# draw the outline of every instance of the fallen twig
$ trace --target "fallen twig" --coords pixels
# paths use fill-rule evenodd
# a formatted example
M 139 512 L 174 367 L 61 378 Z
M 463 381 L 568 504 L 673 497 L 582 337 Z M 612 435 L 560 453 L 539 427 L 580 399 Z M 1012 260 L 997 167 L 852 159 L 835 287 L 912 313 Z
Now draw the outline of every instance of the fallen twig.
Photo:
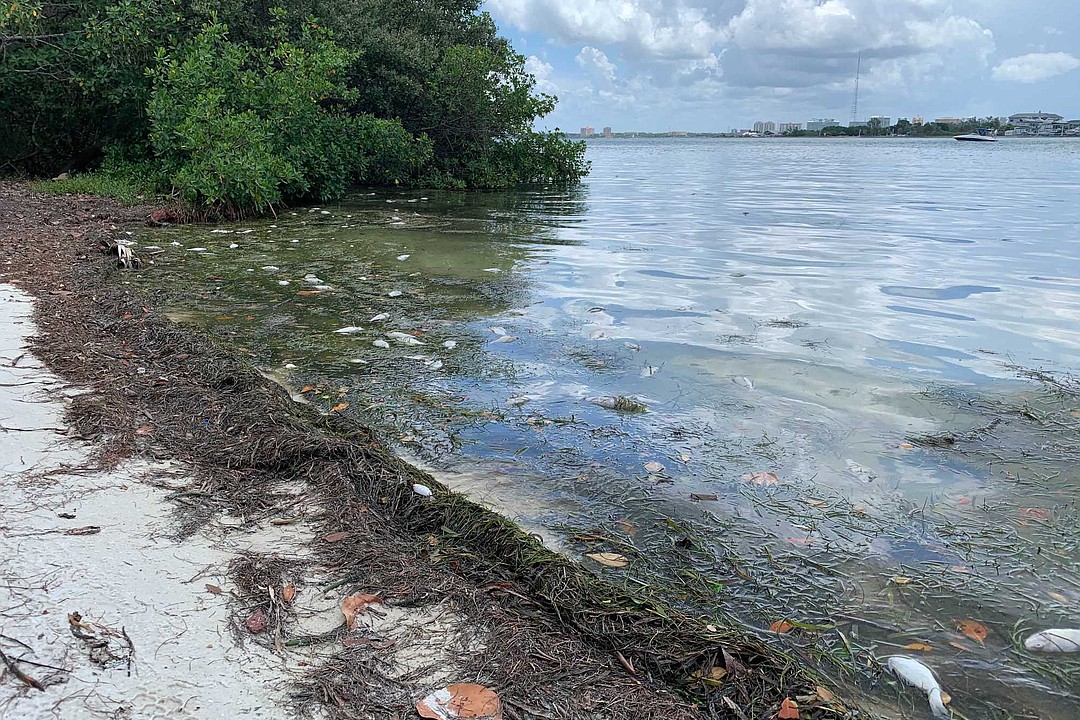
M 31 677 L 18 668 L 14 661 L 12 660 L 0 648 L 0 659 L 8 669 L 14 676 L 25 684 L 41 691 L 45 690 L 44 686 L 36 680 Z

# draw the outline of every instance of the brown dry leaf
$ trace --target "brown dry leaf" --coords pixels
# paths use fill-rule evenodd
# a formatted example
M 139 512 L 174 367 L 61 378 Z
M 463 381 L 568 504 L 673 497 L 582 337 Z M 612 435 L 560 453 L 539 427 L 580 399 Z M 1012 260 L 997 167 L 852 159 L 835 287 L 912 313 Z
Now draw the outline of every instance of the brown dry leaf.
M 1064 603 L 1068 603 L 1068 598 L 1063 594 L 1059 592 L 1052 591 L 1048 591 L 1048 595 L 1053 599 L 1059 602 Z
M 829 507 L 829 503 L 827 501 L 809 498 L 805 500 L 806 504 L 816 508 L 825 508 Z
M 693 678 L 712 685 L 719 684 L 727 674 L 727 670 L 719 666 L 713 666 L 710 671 L 706 673 L 700 670 L 693 672 Z
M 954 620 L 957 630 L 969 638 L 976 641 L 981 645 L 984 645 L 984 641 L 989 633 L 988 627 L 974 620 Z
M 864 506 L 858 505 L 852 507 L 852 512 L 858 515 L 865 516 L 869 515 L 868 514 L 867 510 Z
M 750 483 L 763 486 L 772 486 L 779 484 L 779 479 L 775 472 L 769 471 L 763 472 L 759 471 L 742 475 L 741 479 Z
M 322 293 L 322 291 L 316 290 L 301 290 L 297 292 L 297 296 L 305 297 L 314 296 L 318 295 Z
M 785 697 L 781 704 L 780 710 L 777 715 L 778 720 L 799 720 L 801 716 L 799 710 L 798 705 L 791 697 Z
M 644 464 L 644 467 L 647 472 L 651 474 L 658 474 L 664 472 L 664 465 L 658 462 L 654 461 L 649 461 Z
M 1018 511 L 1022 517 L 1041 520 L 1050 520 L 1052 516 L 1051 511 L 1045 508 L 1033 507 L 1022 508 Z
M 970 648 L 969 648 L 961 643 L 953 641 L 949 641 L 948 645 L 960 651 L 965 652 L 970 652 Z
M 331 408 L 330 413 L 343 411 L 349 407 L 349 404 L 346 402 L 341 402 Z
M 625 556 L 617 553 L 589 553 L 585 556 L 605 566 L 619 568 L 627 566 L 629 561 Z
M 153 431 L 150 425 L 144 425 L 140 427 L 135 431 L 136 435 L 144 436 L 151 435 Z
M 821 686 L 817 686 L 815 689 L 817 696 L 824 702 L 830 702 L 835 698 L 835 694 L 831 691 Z
M 932 652 L 932 647 L 928 644 L 924 642 L 913 642 L 903 646 L 904 649 L 906 649 L 924 652 Z
M 347 628 L 352 631 L 355 627 L 356 621 L 356 616 L 363 613 L 367 607 L 373 604 L 382 604 L 382 600 L 377 596 L 369 594 L 357 594 L 345 598 L 341 604 L 341 610 L 346 619 Z
M 208 592 L 215 595 L 219 595 L 223 592 L 220 587 L 212 584 L 206 583 L 205 587 Z
M 786 620 L 779 620 L 773 622 L 770 626 L 771 631 L 778 634 L 785 634 L 796 627 Z
M 101 532 L 101 527 L 90 525 L 77 528 L 74 528 L 63 531 L 63 535 L 74 536 L 92 535 Z
M 355 533 L 351 531 L 339 531 L 341 532 L 336 532 L 325 535 L 322 539 L 326 542 L 331 543 L 338 542 L 354 535 Z
M 941 693 L 941 699 L 943 705 L 947 705 L 951 703 L 951 697 L 944 689 Z
M 467 718 L 471 720 L 502 720 L 503 716 L 500 699 L 494 690 L 474 683 L 458 683 L 436 690 L 417 703 L 416 710 L 421 717 L 433 720 L 455 720 Z
M 258 607 L 244 622 L 245 627 L 253 634 L 261 633 L 267 629 L 269 621 L 263 609 Z
M 291 604 L 297 595 L 297 588 L 293 584 L 289 583 L 282 588 L 282 598 L 285 603 Z
M 311 392 L 316 390 L 316 387 L 311 385 L 306 385 L 300 390 L 301 394 Z
M 691 493 L 690 499 L 694 501 L 718 501 L 718 498 L 716 494 L 696 493 Z

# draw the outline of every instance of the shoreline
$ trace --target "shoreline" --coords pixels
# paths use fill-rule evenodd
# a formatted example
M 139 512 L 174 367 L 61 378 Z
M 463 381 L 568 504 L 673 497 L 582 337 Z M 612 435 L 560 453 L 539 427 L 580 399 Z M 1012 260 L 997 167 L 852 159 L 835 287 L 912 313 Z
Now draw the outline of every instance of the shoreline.
M 232 565 L 231 581 L 237 586 L 231 622 L 235 637 L 253 640 L 284 658 L 302 654 L 309 669 L 293 680 L 292 705 L 338 717 L 412 716 L 411 709 L 426 692 L 447 682 L 481 682 L 499 692 L 507 717 L 775 718 L 785 697 L 800 698 L 803 718 L 845 716 L 843 705 L 814 695 L 821 680 L 738 630 L 709 628 L 645 596 L 628 594 L 540 544 L 509 521 L 446 490 L 425 473 L 396 458 L 366 429 L 295 403 L 284 390 L 207 337 L 174 325 L 135 291 L 95 248 L 98 240 L 119 238 L 125 227 L 143 223 L 151 208 L 124 208 L 103 199 L 32 195 L 22 183 L 1 183 L 0 210 L 17 221 L 0 230 L 9 261 L 1 278 L 34 294 L 39 333 L 33 348 L 57 376 L 89 391 L 72 399 L 66 418 L 93 446 L 96 461 L 106 469 L 129 457 L 167 459 L 191 468 L 192 483 L 170 496 L 177 504 L 178 536 L 196 535 L 207 523 L 227 521 L 241 535 L 300 525 L 308 529 L 309 557 L 298 559 L 279 552 L 245 552 Z M 359 634 L 345 630 L 337 605 L 350 592 L 379 596 L 384 607 Z M 281 593 L 291 584 L 298 598 L 314 600 L 313 616 L 303 620 Z M 245 635 L 244 621 L 261 610 L 273 631 Z M 414 483 L 435 490 L 429 499 L 413 492 Z

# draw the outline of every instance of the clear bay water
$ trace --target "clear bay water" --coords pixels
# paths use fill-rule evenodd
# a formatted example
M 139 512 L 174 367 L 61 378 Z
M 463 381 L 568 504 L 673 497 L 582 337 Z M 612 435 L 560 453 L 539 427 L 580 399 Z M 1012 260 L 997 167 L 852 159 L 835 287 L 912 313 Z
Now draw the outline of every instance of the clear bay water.
M 1080 626 L 1080 407 L 1075 379 L 1080 353 L 1080 142 L 1007 140 L 992 145 L 941 140 L 667 140 L 598 141 L 589 146 L 594 171 L 583 187 L 497 193 L 378 192 L 248 225 L 155 230 L 135 239 L 156 264 L 142 279 L 163 294 L 177 318 L 214 329 L 272 373 L 327 409 L 342 404 L 441 479 L 504 512 L 567 553 L 618 552 L 630 560 L 628 568 L 595 568 L 700 615 L 736 623 L 793 653 L 887 717 L 927 717 L 926 701 L 876 675 L 874 661 L 896 653 L 914 654 L 936 670 L 959 712 L 970 718 L 1080 717 L 1080 661 L 1027 654 L 1019 640 L 1036 628 Z M 649 412 L 624 414 L 594 401 L 619 396 L 637 398 Z M 780 636 L 768 626 L 786 618 L 797 628 Z M 970 620 L 988 628 L 986 638 L 963 633 Z

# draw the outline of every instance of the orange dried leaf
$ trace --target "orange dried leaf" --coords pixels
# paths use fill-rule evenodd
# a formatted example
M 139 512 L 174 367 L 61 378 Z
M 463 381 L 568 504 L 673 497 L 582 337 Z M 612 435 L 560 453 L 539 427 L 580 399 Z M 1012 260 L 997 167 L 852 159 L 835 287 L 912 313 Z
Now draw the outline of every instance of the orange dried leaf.
M 973 620 L 955 620 L 956 629 L 969 638 L 983 645 L 989 631 L 985 625 Z
M 354 535 L 353 531 L 341 531 L 328 534 L 323 537 L 323 541 L 330 543 L 338 542 Z
M 283 587 L 282 594 L 282 598 L 286 604 L 291 604 L 297 595 L 297 589 L 293 584 L 289 583 Z
M 751 473 L 745 474 L 740 479 L 750 483 L 763 486 L 771 486 L 779 484 L 779 479 L 776 473 L 771 471 L 760 471 Z
M 136 435 L 145 436 L 152 435 L 153 431 L 150 425 L 145 425 L 138 428 L 135 432 Z
M 207 583 L 205 587 L 208 592 L 215 595 L 219 595 L 223 592 L 221 588 L 215 585 Z
M 619 568 L 627 566 L 629 562 L 625 556 L 617 553 L 589 553 L 585 556 L 603 565 L 610 567 L 615 567 Z
M 1051 511 L 1045 508 L 1033 507 L 1022 508 L 1018 511 L 1022 517 L 1041 520 L 1050 520 L 1052 516 Z
M 781 704 L 777 717 L 780 720 L 799 720 L 801 716 L 799 710 L 798 705 L 791 697 L 785 697 Z
M 904 442 L 899 445 L 900 450 L 901 449 L 908 450 L 915 448 L 913 444 L 908 442 Z
M 779 620 L 774 622 L 770 626 L 770 630 L 775 633 L 780 634 L 787 633 L 796 627 L 786 620 Z
M 306 393 L 311 392 L 316 390 L 315 386 L 307 385 L 302 388 L 300 392 L 302 393 Z
M 929 644 L 922 642 L 913 642 L 902 646 L 906 649 L 924 652 L 931 652 L 932 648 Z
M 830 702 L 835 698 L 835 694 L 831 691 L 821 686 L 817 686 L 815 689 L 817 696 L 824 702 Z
M 474 683 L 458 683 L 436 690 L 416 704 L 416 710 L 421 717 L 433 720 L 456 720 L 460 719 L 481 720 L 502 720 L 503 716 L 500 699 L 494 690 Z
M 346 402 L 342 402 L 333 406 L 330 410 L 330 413 L 343 411 L 349 407 L 349 404 Z
M 346 620 L 346 625 L 349 630 L 355 629 L 356 620 L 356 616 L 363 613 L 367 607 L 373 604 L 381 604 L 382 600 L 377 596 L 369 594 L 357 594 L 345 598 L 341 604 L 341 610 Z

